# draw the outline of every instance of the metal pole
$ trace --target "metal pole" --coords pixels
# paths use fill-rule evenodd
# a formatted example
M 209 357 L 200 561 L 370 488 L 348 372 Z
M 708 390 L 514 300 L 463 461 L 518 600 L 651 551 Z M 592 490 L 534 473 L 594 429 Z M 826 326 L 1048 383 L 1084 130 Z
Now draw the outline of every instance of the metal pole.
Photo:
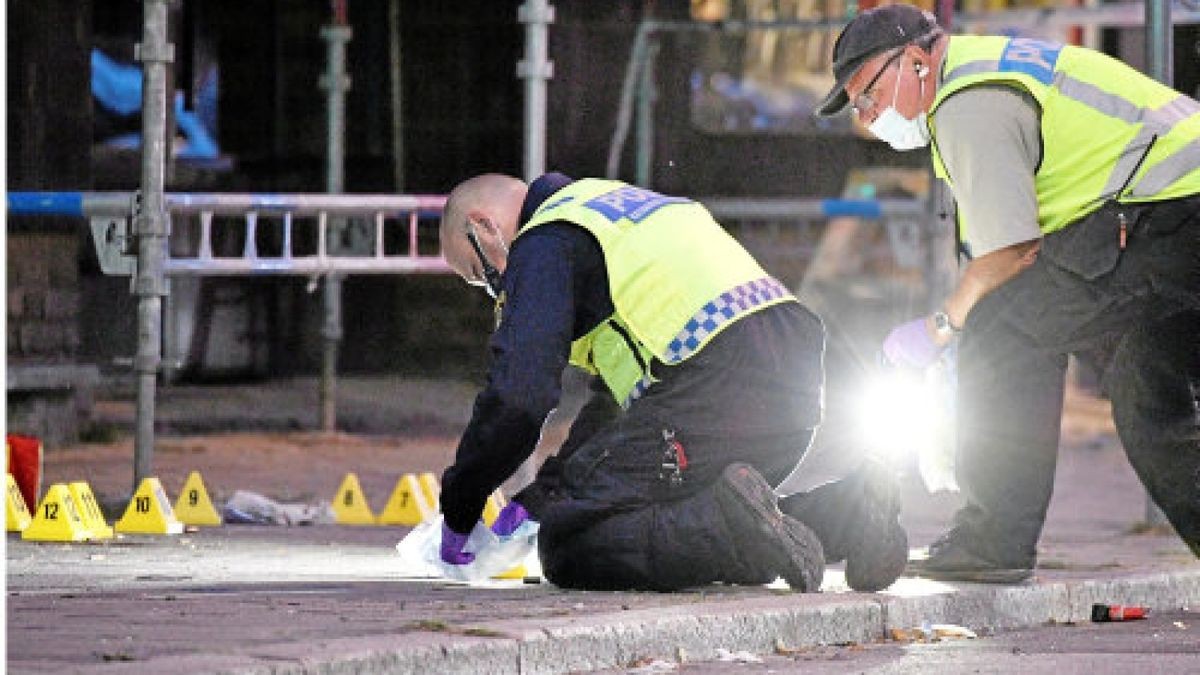
M 1170 0 L 1145 0 L 1145 39 L 1147 74 L 1167 86 L 1173 86 L 1173 31 L 1171 25 L 1171 11 Z M 1150 526 L 1161 526 L 1167 524 L 1167 519 L 1147 492 L 1145 500 L 1145 520 Z
M 637 95 L 637 84 L 640 79 L 644 61 L 654 29 L 654 22 L 643 21 L 639 26 L 634 38 L 623 80 L 616 122 L 608 153 L 605 177 L 612 179 L 619 178 L 621 157 L 630 126 Z
M 339 24 L 323 26 L 319 35 L 327 41 L 327 72 L 320 83 L 327 93 L 327 192 L 336 193 L 344 191 L 345 93 L 350 88 L 350 80 L 345 71 L 346 45 L 353 35 L 350 26 Z M 341 278 L 334 273 L 326 276 L 323 292 L 324 321 L 321 331 L 323 346 L 320 389 L 320 407 L 321 429 L 326 432 L 336 431 L 336 379 L 339 344 L 343 335 L 341 317 Z M 332 233 L 340 230 L 335 222 L 327 225 Z
M 948 32 L 952 29 L 954 22 L 954 6 L 955 4 L 953 0 L 936 0 L 934 10 L 935 15 L 940 26 Z
M 647 48 L 639 85 L 636 137 L 637 141 L 635 178 L 636 184 L 647 188 L 651 186 L 654 143 L 654 126 L 653 111 L 657 96 L 654 75 L 657 54 L 660 47 L 658 41 L 652 38 Z
M 138 343 L 134 366 L 137 379 L 133 490 L 137 490 L 143 478 L 151 476 L 154 438 L 156 379 L 161 360 L 162 316 L 162 300 L 168 293 L 168 284 L 163 270 L 167 229 L 164 189 L 166 152 L 167 64 L 173 63 L 174 47 L 168 41 L 168 0 L 144 0 L 143 5 L 143 38 L 136 48 L 136 58 L 143 63 L 141 202 L 134 215 L 134 232 L 137 239 L 138 259 L 133 291 L 138 297 Z
M 1173 32 L 1171 26 L 1171 9 L 1170 0 L 1148 0 L 1145 4 L 1145 31 L 1147 74 L 1168 86 L 1173 86 Z
M 546 136 L 547 80 L 553 77 L 553 62 L 548 59 L 548 26 L 555 20 L 555 11 L 547 0 L 528 0 L 518 9 L 518 21 L 526 25 L 525 57 L 517 66 L 517 76 L 525 81 L 524 120 L 524 146 L 523 169 L 525 180 L 530 181 L 545 173 Z
M 404 193 L 405 173 L 402 74 L 400 0 L 389 0 L 388 17 L 390 38 L 389 43 L 389 52 L 392 118 L 392 135 L 394 188 L 397 193 Z

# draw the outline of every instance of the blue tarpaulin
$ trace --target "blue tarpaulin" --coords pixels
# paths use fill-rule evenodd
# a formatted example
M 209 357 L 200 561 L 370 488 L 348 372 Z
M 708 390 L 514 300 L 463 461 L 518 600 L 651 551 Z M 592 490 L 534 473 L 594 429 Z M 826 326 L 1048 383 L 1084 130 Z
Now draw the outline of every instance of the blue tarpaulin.
M 142 95 L 142 70 L 136 66 L 119 63 L 98 50 L 93 48 L 91 55 L 91 86 L 93 95 L 97 102 L 107 110 L 119 116 L 130 116 L 140 112 Z M 176 93 L 173 101 L 176 124 L 187 140 L 187 145 L 178 152 L 176 156 L 187 159 L 213 159 L 219 156 L 219 148 L 205 124 L 195 113 L 184 109 L 182 94 Z M 105 142 L 118 147 L 135 148 L 140 147 L 140 134 L 127 134 L 109 139 Z

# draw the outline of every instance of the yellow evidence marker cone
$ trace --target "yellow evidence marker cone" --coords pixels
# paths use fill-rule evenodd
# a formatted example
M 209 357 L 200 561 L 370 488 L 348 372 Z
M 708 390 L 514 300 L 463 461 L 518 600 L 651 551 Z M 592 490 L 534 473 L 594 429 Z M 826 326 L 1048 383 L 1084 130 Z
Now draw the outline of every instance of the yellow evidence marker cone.
M 67 485 L 70 493 L 75 502 L 85 526 L 89 531 L 92 539 L 108 539 L 114 537 L 114 531 L 108 524 L 88 482 L 78 481 Z
M 198 471 L 192 471 L 186 479 L 174 509 L 177 518 L 186 525 L 205 526 L 219 526 L 223 524 L 223 520 L 212 503 L 200 474 Z
M 6 522 L 8 532 L 19 532 L 25 530 L 30 524 L 32 519 L 22 494 L 12 474 L 7 472 Z
M 363 492 L 357 477 L 355 473 L 347 473 L 338 490 L 332 506 L 335 516 L 335 520 L 338 524 L 359 525 L 373 525 L 377 523 L 376 518 L 371 509 Z
M 115 524 L 116 531 L 120 533 L 145 534 L 178 534 L 183 532 L 183 524 L 176 517 L 159 479 L 155 477 L 146 477 L 142 482 L 130 501 L 123 516 Z
M 378 521 L 380 525 L 395 525 L 416 526 L 432 517 L 433 511 L 426 502 L 426 498 L 416 476 L 412 474 L 405 474 L 398 481 L 388 501 L 379 516 Z
M 440 512 L 440 485 L 436 476 L 430 472 L 423 472 L 418 477 L 418 482 L 426 499 L 426 503 L 430 508 L 432 514 L 436 514 Z
M 499 515 L 507 500 L 499 488 L 490 495 L 484 506 L 482 517 L 487 526 L 491 527 Z
M 526 567 L 522 562 L 506 571 L 492 576 L 491 579 L 500 579 L 509 580 L 511 579 L 522 580 L 529 575 Z
M 22 533 L 22 539 L 37 541 L 57 541 L 64 542 L 83 541 L 89 538 L 90 534 L 81 517 L 68 488 L 65 484 L 58 483 L 51 486 L 38 506 L 31 523 Z

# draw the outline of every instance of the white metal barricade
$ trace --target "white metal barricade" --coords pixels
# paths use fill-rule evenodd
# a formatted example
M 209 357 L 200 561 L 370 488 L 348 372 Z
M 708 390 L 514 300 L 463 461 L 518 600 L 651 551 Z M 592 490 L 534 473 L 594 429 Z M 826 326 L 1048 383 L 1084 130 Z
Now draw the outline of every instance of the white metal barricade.
M 155 294 L 166 300 L 170 293 L 165 276 L 306 276 L 313 280 L 334 275 L 444 273 L 451 271 L 440 252 L 433 220 L 445 205 L 444 195 L 405 195 L 168 193 L 163 195 L 167 234 L 156 241 L 161 268 L 155 271 Z M 138 193 L 106 192 L 11 192 L 6 196 L 9 214 L 74 216 L 88 219 L 101 269 L 106 275 L 124 275 L 139 279 L 139 238 L 136 234 L 142 206 Z M 154 386 L 140 386 L 137 407 L 138 446 L 135 450 L 135 485 L 148 468 L 153 435 Z M 152 384 L 162 361 L 156 356 L 151 366 L 142 355 L 149 340 L 157 356 L 161 334 L 161 312 L 156 312 L 139 332 L 139 356 L 134 359 L 135 370 Z M 321 369 L 321 420 L 332 419 L 336 375 L 330 367 Z M 340 340 L 340 304 L 326 304 L 322 335 Z M 358 228 L 370 233 L 347 247 L 336 240 Z M 231 239 L 242 243 L 234 253 L 222 255 L 217 244 Z
M 429 226 L 444 204 L 444 195 L 384 195 L 175 193 L 166 195 L 166 207 L 171 223 L 164 266 L 166 275 L 218 276 L 267 275 L 318 276 L 328 274 L 388 274 L 447 273 L 451 270 L 438 252 L 422 252 L 422 244 L 436 250 L 436 234 L 422 238 L 422 225 Z M 74 207 L 59 197 L 65 193 L 18 193 L 10 196 L 10 211 L 80 215 L 89 219 L 97 254 L 105 275 L 128 275 L 135 272 L 136 254 L 132 247 L 131 224 L 135 201 L 134 193 L 80 193 Z M 237 255 L 214 255 L 214 231 L 219 221 L 222 226 L 231 218 L 240 220 L 242 247 Z M 348 251 L 333 244 L 332 232 L 343 230 L 349 222 L 369 227 L 368 248 Z M 297 244 L 296 226 L 301 220 L 313 224 L 316 241 Z M 272 230 L 278 243 L 267 250 L 259 241 L 264 230 Z M 193 229 L 181 226 L 190 218 L 199 224 L 193 239 Z M 30 200 L 41 199 L 37 208 L 31 208 Z M 403 230 L 403 236 L 391 235 L 390 230 Z

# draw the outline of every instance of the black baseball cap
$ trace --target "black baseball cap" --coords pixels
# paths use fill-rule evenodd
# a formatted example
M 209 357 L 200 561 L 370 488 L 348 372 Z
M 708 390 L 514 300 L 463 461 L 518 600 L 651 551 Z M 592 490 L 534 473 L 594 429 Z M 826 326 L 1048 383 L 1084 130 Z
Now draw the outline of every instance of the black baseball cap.
M 938 28 L 935 17 L 931 14 L 913 6 L 904 4 L 893 4 L 878 7 L 859 14 L 843 30 L 834 45 L 832 67 L 836 83 L 817 108 L 817 116 L 827 117 L 838 113 L 848 105 L 849 101 L 844 86 L 867 61 L 876 55 L 886 51 L 915 41 L 926 36 Z

